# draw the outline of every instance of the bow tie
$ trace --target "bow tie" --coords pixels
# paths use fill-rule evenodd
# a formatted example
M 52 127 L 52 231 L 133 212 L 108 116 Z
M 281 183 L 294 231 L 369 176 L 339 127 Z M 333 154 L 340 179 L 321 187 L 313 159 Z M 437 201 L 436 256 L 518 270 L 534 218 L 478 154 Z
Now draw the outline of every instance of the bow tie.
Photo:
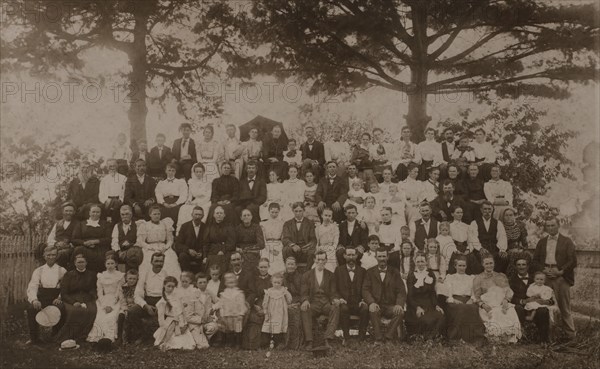
M 348 272 L 354 272 L 355 269 L 353 268 L 348 268 Z
M 167 182 L 173 183 L 175 179 L 166 179 Z
M 300 224 L 304 221 L 301 220 L 296 220 L 296 224 Z
M 520 277 L 521 280 L 528 281 L 529 280 L 528 276 L 524 276 L 526 277 Z
M 387 222 L 382 222 L 382 224 L 387 225 L 391 225 L 391 221 Z
M 248 179 L 249 184 L 250 182 L 254 182 L 256 180 L 254 179 Z
M 385 269 L 381 270 L 383 269 L 379 269 L 379 273 L 386 273 L 387 272 L 387 268 Z

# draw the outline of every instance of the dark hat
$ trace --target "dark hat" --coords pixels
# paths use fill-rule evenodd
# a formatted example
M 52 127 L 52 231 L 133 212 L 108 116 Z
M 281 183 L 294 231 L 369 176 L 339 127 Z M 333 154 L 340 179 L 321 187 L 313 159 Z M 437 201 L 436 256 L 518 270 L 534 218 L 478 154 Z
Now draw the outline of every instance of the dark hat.
M 106 338 L 102 338 L 97 342 L 96 347 L 97 351 L 102 352 L 108 352 L 112 350 L 112 342 L 110 339 Z

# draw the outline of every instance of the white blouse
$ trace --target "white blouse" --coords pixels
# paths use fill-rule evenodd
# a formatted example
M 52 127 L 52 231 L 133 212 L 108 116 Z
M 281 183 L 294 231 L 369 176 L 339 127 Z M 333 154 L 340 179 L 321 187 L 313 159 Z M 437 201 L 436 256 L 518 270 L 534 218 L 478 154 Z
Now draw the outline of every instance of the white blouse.
M 511 184 L 508 182 L 500 179 L 498 180 L 490 180 L 484 184 L 484 192 L 486 197 L 488 201 L 494 203 L 497 198 L 502 198 L 507 201 L 508 201 L 510 206 L 512 206 L 513 200 L 513 190 Z
M 444 284 L 446 286 L 449 297 L 455 295 L 462 296 L 471 296 L 472 294 L 474 275 L 460 274 L 456 273 L 447 275 Z

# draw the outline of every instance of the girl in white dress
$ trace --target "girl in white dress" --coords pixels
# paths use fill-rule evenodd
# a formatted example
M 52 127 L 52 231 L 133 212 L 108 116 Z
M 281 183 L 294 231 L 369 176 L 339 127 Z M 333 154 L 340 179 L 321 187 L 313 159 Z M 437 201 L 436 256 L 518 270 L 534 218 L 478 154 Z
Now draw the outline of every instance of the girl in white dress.
M 349 205 L 353 205 L 358 208 L 363 207 L 364 201 L 367 196 L 366 192 L 364 190 L 362 181 L 360 178 L 356 178 L 356 179 L 352 181 L 352 187 L 348 193 L 348 198 L 344 204 L 344 208 Z
M 178 279 L 182 273 L 180 268 L 177 255 L 172 248 L 174 240 L 173 237 L 173 222 L 170 218 L 160 219 L 161 213 L 159 206 L 152 206 L 149 211 L 150 221 L 139 220 L 137 223 L 138 227 L 137 236 L 137 240 L 138 244 L 142 249 L 144 255 L 143 260 L 140 266 L 140 272 L 151 268 L 151 257 L 154 252 L 162 252 L 165 256 L 164 269 L 168 275 Z
M 447 270 L 449 260 L 452 255 L 456 250 L 456 246 L 453 239 L 450 235 L 450 222 L 441 222 L 439 225 L 439 233 L 436 240 L 440 246 L 440 254 L 444 259 L 446 263 L 446 268 Z
M 101 339 L 109 339 L 114 342 L 117 338 L 118 334 L 118 322 L 119 314 L 123 313 L 126 309 L 126 302 L 123 295 L 122 286 L 124 283 L 124 273 L 117 270 L 116 253 L 112 252 L 107 252 L 105 263 L 106 271 L 97 274 L 97 312 L 93 327 L 87 338 L 87 342 L 97 342 Z
M 433 272 L 436 277 L 436 294 L 441 295 L 447 296 L 447 291 L 445 286 L 444 281 L 446 277 L 447 269 L 447 263 L 443 257 L 440 252 L 440 246 L 436 239 L 430 238 L 427 242 L 427 252 L 426 256 L 427 266 L 429 270 Z
M 494 218 L 499 219 L 500 215 L 508 208 L 512 207 L 513 201 L 513 191 L 510 183 L 501 179 L 500 178 L 500 167 L 494 163 L 490 170 L 491 179 L 484 184 L 484 193 L 488 201 L 490 201 L 494 206 L 494 212 L 493 214 Z
M 272 169 L 269 173 L 269 182 L 267 185 L 267 200 L 260 206 L 259 211 L 261 220 L 268 220 L 270 216 L 269 215 L 269 205 L 273 203 L 282 204 L 284 195 L 283 192 L 283 187 L 279 180 L 277 172 Z
M 198 141 L 196 149 L 198 157 L 198 162 L 203 164 L 205 168 L 205 171 L 208 183 L 212 184 L 213 180 L 220 177 L 219 164 L 223 159 L 224 152 L 222 152 L 222 147 L 214 138 L 214 129 L 212 125 L 207 125 L 203 130 L 203 140 Z
M 528 297 L 533 297 L 545 300 L 556 301 L 553 289 L 545 284 L 546 280 L 546 276 L 543 272 L 539 271 L 534 274 L 534 283 L 529 286 L 526 293 Z M 532 300 L 531 302 L 526 303 L 524 309 L 529 312 L 525 320 L 533 321 L 537 308 L 548 308 L 550 313 L 550 322 L 554 322 L 554 316 L 558 309 L 556 305 L 544 305 Z
M 320 220 L 318 214 L 316 200 L 317 185 L 314 181 L 314 173 L 311 171 L 307 171 L 304 173 L 305 179 L 305 184 L 306 184 L 304 193 L 305 217 L 314 222 L 314 223 L 318 223 Z
M 360 209 L 357 219 L 359 221 L 365 223 L 369 231 L 369 235 L 376 234 L 378 233 L 378 227 L 380 223 L 380 211 L 376 207 L 376 199 L 372 196 L 368 196 L 365 200 L 365 206 Z
M 194 339 L 184 318 L 183 304 L 179 295 L 176 291 L 178 283 L 176 279 L 171 276 L 167 276 L 163 283 L 163 291 L 161 300 L 156 304 L 159 327 L 154 334 L 155 341 L 154 345 L 159 347 L 161 351 L 171 350 L 176 349 L 193 350 L 196 346 Z
M 260 258 L 265 258 L 269 260 L 269 274 L 273 275 L 276 273 L 285 271 L 285 266 L 282 253 L 283 249 L 283 245 L 281 239 L 284 222 L 279 218 L 280 210 L 279 204 L 275 203 L 271 203 L 269 206 L 270 219 L 261 222 L 262 231 L 265 238 L 265 246 L 261 251 Z
M 393 184 L 389 186 L 389 196 L 384 202 L 382 206 L 386 207 L 390 207 L 392 210 L 392 222 L 396 225 L 400 225 L 401 227 L 406 225 L 406 215 L 405 217 L 406 203 L 405 198 L 401 194 L 397 184 Z
M 288 174 L 289 178 L 283 182 L 282 189 L 282 198 L 283 200 L 280 204 L 281 208 L 280 217 L 284 222 L 292 218 L 293 218 L 292 204 L 304 201 L 304 197 L 306 186 L 305 182 L 298 178 L 298 167 L 294 166 L 290 166 L 288 169 Z
M 412 163 L 408 165 L 408 176 L 401 184 L 401 189 L 405 196 L 407 204 L 406 209 L 406 220 L 408 224 L 412 224 L 421 217 L 419 210 L 419 202 L 422 190 L 422 183 L 417 180 L 419 172 L 419 165 Z
M 195 206 L 199 206 L 203 208 L 204 212 L 203 222 L 206 222 L 207 217 L 211 203 L 210 201 L 212 190 L 212 183 L 207 179 L 206 172 L 204 165 L 200 163 L 196 163 L 192 168 L 193 177 L 189 179 L 188 184 L 189 189 L 186 203 L 180 207 L 179 211 L 177 229 L 177 234 L 178 234 L 182 224 L 191 220 L 192 220 L 192 212 Z
M 325 208 L 322 213 L 323 222 L 317 226 L 315 232 L 317 240 L 317 246 L 316 250 L 318 251 L 323 250 L 327 255 L 327 260 L 325 268 L 333 272 L 337 266 L 336 250 L 339 243 L 339 229 L 336 223 L 333 222 L 333 210 L 329 208 Z

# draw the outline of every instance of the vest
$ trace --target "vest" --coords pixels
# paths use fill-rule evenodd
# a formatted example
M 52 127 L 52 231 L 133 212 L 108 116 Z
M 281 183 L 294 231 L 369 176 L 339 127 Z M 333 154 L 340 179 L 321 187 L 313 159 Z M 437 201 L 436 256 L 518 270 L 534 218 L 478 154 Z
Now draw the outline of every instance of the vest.
M 127 234 L 124 233 L 123 227 L 123 223 L 119 222 L 117 226 L 118 232 L 118 238 L 119 246 L 121 246 L 122 245 L 124 241 L 128 241 L 130 245 L 135 245 L 137 240 L 137 227 L 134 221 L 131 223 L 130 228 Z
M 419 250 L 423 251 L 427 238 L 436 238 L 438 230 L 437 229 L 437 225 L 438 225 L 436 220 L 430 217 L 429 232 L 428 230 L 429 235 L 427 235 L 421 219 L 416 221 L 415 222 L 415 230 L 414 241 L 415 245 Z
M 315 275 L 315 280 L 316 290 L 314 293 L 313 297 L 314 301 L 329 301 L 329 298 L 322 287 L 325 281 L 325 276 L 323 276 L 323 280 L 320 286 Z
M 444 141 L 441 146 L 442 146 L 442 150 L 443 160 L 447 162 L 448 162 L 452 161 L 450 160 L 451 156 L 449 155 L 452 154 L 448 152 L 448 149 L 447 142 Z
M 71 222 L 67 228 L 65 229 L 63 228 L 64 220 L 59 220 L 56 225 L 55 234 L 55 240 L 58 241 L 65 241 L 66 243 L 70 243 L 76 223 L 76 221 L 75 220 L 71 220 Z
M 489 231 L 486 231 L 484 223 L 482 218 L 475 220 L 478 227 L 478 238 L 482 246 L 493 254 L 498 254 L 499 250 L 497 246 L 497 229 L 498 221 L 491 217 Z

